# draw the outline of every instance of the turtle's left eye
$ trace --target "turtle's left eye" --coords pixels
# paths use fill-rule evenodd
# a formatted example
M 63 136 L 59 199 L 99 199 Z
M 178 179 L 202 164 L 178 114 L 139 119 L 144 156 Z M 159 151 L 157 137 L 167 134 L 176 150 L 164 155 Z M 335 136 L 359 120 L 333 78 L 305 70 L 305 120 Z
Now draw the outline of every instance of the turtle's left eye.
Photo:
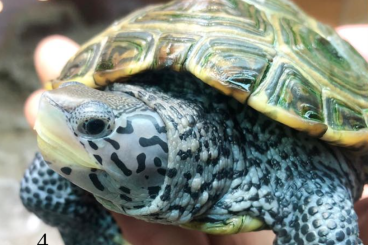
M 109 118 L 95 118 L 91 117 L 93 118 L 88 118 L 82 119 L 77 127 L 78 134 L 85 137 L 90 138 L 101 138 L 106 136 L 111 133 L 111 124 L 110 120 L 107 119 Z
M 92 138 L 96 139 L 105 137 L 111 133 L 114 128 L 114 115 L 111 109 L 106 105 L 100 102 L 88 102 L 80 106 L 73 111 L 70 120 L 73 129 L 76 135 L 87 138 Z
M 104 120 L 100 119 L 90 119 L 86 121 L 84 125 L 84 128 L 87 134 L 92 135 L 98 135 L 102 133 L 103 133 L 104 130 L 106 130 L 107 124 Z

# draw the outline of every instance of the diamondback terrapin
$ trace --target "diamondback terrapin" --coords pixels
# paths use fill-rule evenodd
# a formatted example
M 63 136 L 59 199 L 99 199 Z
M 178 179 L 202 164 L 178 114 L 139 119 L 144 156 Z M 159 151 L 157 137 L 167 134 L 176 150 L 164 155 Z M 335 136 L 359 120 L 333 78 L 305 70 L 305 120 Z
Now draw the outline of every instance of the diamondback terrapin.
M 360 197 L 364 183 L 368 181 L 368 66 L 364 59 L 331 29 L 309 17 L 287 0 L 180 0 L 142 9 L 115 23 L 99 35 L 86 43 L 65 67 L 58 80 L 48 84 L 53 89 L 43 95 L 35 128 L 38 134 L 38 142 L 43 158 L 39 154 L 22 181 L 21 197 L 25 205 L 47 222 L 58 227 L 67 244 L 101 244 L 114 244 L 118 230 L 108 214 L 99 203 L 108 209 L 147 221 L 177 225 L 214 234 L 226 234 L 271 228 L 277 236 L 274 244 L 361 244 L 353 203 Z M 79 187 L 93 194 L 97 201 Z M 53 170 L 68 180 L 60 178 Z

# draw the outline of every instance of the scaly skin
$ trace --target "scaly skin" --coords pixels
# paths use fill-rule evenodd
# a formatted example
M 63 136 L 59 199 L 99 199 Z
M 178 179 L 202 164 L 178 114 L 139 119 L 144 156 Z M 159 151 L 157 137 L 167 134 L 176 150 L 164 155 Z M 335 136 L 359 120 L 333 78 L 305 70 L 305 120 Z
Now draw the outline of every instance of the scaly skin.
M 87 175 L 94 171 L 104 190 L 91 189 L 91 184 L 87 178 L 78 179 L 72 174 L 65 175 L 60 169 L 55 169 L 73 182 L 91 191 L 104 206 L 116 211 L 150 221 L 174 224 L 183 224 L 189 221 L 213 222 L 239 216 L 246 215 L 263 220 L 266 226 L 276 232 L 277 238 L 274 244 L 362 244 L 358 237 L 357 218 L 353 209 L 353 202 L 359 198 L 364 180 L 362 163 L 347 154 L 344 149 L 330 146 L 323 142 L 284 126 L 239 103 L 234 101 L 190 77 L 174 75 L 174 79 L 169 73 L 168 77 L 156 76 L 139 78 L 130 85 L 116 84 L 106 89 L 122 92 L 142 101 L 158 113 L 166 125 L 169 150 L 165 181 L 160 187 L 159 191 L 143 202 L 145 206 L 139 205 L 132 192 L 119 188 L 125 177 L 120 173 L 121 181 L 103 173 L 110 156 L 103 156 L 104 146 L 97 149 L 85 148 L 91 154 L 99 153 L 102 158 L 102 170 L 81 170 L 81 166 L 71 166 L 72 171 L 78 169 L 78 176 Z M 22 187 L 22 195 L 26 195 L 26 186 Z M 66 240 L 72 235 L 63 232 Z M 125 153 L 123 148 L 116 153 Z M 191 150 L 183 151 L 184 147 Z M 138 83 L 149 80 L 144 84 Z M 52 162 L 50 167 L 56 166 Z M 32 209 L 38 212 L 44 211 Z
M 344 149 L 337 148 L 281 125 L 252 110 L 245 110 L 237 116 L 243 133 L 242 144 L 245 168 L 238 175 L 239 182 L 235 179 L 232 186 L 224 197 L 216 204 L 213 210 L 220 209 L 236 212 L 245 209 L 247 214 L 256 217 L 261 217 L 265 222 L 278 235 L 274 244 L 361 244 L 358 234 L 357 217 L 353 209 L 353 203 L 361 195 L 363 179 L 360 162 L 355 162 L 343 155 Z
M 119 228 L 115 223 L 108 211 L 101 206 L 91 195 L 62 177 L 49 168 L 47 164 L 39 153 L 37 153 L 31 165 L 26 171 L 21 183 L 21 199 L 24 205 L 30 212 L 34 212 L 39 218 L 49 225 L 57 227 L 66 245 L 93 245 L 91 244 L 122 245 L 122 240 L 121 233 Z

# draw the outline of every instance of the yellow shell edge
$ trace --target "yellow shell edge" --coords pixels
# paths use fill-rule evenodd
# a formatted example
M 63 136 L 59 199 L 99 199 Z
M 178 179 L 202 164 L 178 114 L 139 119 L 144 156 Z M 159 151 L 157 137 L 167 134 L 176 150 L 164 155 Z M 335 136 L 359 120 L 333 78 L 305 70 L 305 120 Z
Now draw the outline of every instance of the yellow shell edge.
M 261 229 L 264 225 L 264 222 L 259 219 L 250 216 L 244 215 L 245 216 L 240 216 L 228 219 L 228 220 L 211 223 L 199 222 L 194 221 L 186 224 L 181 225 L 181 227 L 189 229 L 198 230 L 208 234 L 221 235 L 231 234 L 245 232 L 249 232 Z

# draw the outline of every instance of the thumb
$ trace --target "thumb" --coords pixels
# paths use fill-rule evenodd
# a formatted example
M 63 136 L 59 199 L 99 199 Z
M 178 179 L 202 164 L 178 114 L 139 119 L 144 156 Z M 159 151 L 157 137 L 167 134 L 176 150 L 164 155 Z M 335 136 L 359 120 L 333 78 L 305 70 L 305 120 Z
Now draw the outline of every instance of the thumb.
M 342 38 L 343 38 L 347 41 L 368 61 L 368 25 L 364 24 L 360 24 L 362 25 L 347 25 L 338 27 L 336 30 Z
M 69 38 L 57 35 L 56 35 L 45 38 L 38 45 L 35 51 L 34 57 L 35 67 L 38 75 L 42 84 L 46 83 L 48 81 L 57 77 L 61 71 L 63 67 L 71 56 L 75 54 L 78 48 L 77 44 Z M 40 89 L 32 93 L 27 100 L 24 107 L 24 113 L 29 124 L 33 128 L 38 109 L 39 100 L 44 90 Z

